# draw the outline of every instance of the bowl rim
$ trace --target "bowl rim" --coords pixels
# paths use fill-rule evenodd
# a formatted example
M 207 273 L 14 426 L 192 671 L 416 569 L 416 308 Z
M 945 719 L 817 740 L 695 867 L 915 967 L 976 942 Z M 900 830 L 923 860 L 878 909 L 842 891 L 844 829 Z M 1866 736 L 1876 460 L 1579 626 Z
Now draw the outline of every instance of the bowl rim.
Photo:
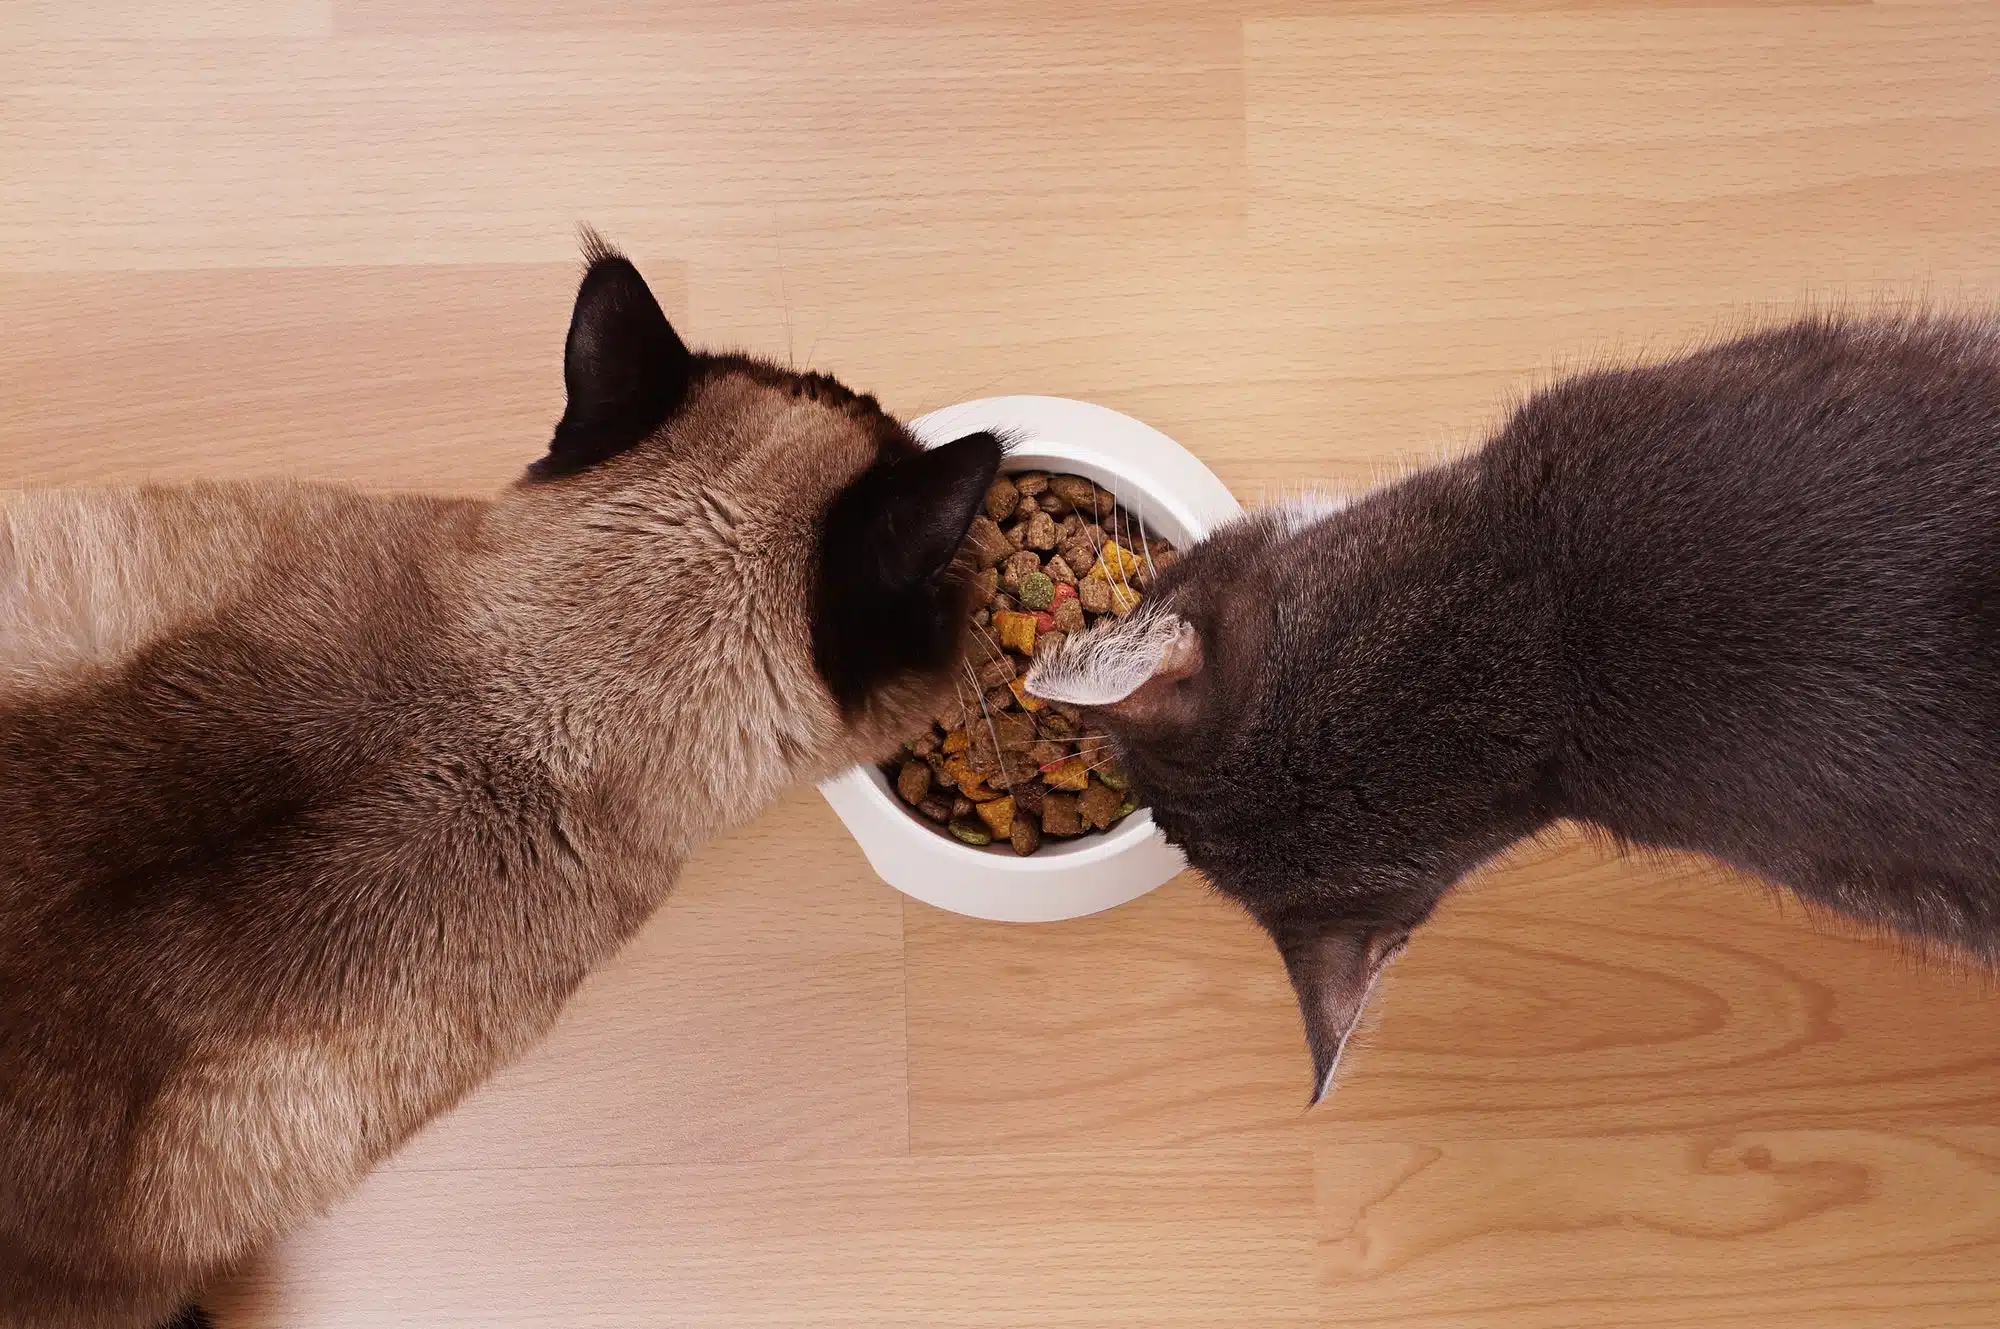
M 823 781 L 822 791 L 880 877 L 907 895 L 956 913 L 1000 921 L 1049 921 L 1092 914 L 1146 894 L 1185 869 L 1185 861 L 1153 824 L 1149 808 L 1140 808 L 1107 834 L 1085 837 L 1023 857 L 962 844 L 924 825 L 901 803 L 878 768 L 862 763 Z M 1243 512 L 1233 495 L 1198 459 L 1152 427 L 1107 408 L 1065 398 L 1017 395 L 974 400 L 929 413 L 910 424 L 913 434 L 928 448 L 983 429 L 999 433 L 1011 441 L 1005 471 L 1067 467 L 1096 472 L 1120 491 L 1119 502 L 1147 522 L 1167 526 L 1178 547 L 1196 542 Z

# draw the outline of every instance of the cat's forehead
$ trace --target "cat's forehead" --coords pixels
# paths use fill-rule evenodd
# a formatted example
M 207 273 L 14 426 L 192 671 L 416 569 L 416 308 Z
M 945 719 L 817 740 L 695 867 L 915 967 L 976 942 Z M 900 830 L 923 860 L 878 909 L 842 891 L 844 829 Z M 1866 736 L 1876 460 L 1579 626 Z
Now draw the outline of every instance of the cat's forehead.
M 820 502 L 877 462 L 919 450 L 907 428 L 882 409 L 872 396 L 856 393 L 827 374 L 795 373 L 753 358 L 728 356 L 707 358 L 687 405 L 690 415 L 699 417 L 699 429 L 688 431 L 711 450 L 704 460 L 718 477 L 729 476 L 750 490 L 745 496 L 766 503 Z

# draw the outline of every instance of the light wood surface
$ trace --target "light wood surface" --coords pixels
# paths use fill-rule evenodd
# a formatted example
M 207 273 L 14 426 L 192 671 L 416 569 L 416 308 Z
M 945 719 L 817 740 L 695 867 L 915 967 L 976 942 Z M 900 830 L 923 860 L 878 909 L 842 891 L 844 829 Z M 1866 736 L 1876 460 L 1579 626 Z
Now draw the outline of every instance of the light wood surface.
M 908 415 L 993 391 L 1072 394 L 1139 415 L 1201 454 L 1248 501 L 1316 480 L 1356 484 L 1472 440 L 1509 399 L 1562 366 L 1668 348 L 1812 301 L 1986 303 L 2000 295 L 2000 9 L 1992 3 L 1721 7 L 1527 0 L 1169 0 L 1159 4 L 862 0 L 318 0 L 0 4 L 0 484 L 280 472 L 460 491 L 499 485 L 537 452 L 557 411 L 576 222 L 591 220 L 633 253 L 688 336 L 832 370 Z M 2000 1006 L 1993 984 L 1824 927 L 1702 864 L 1621 862 L 1570 838 L 1523 849 L 1462 892 L 1401 962 L 1331 1107 L 1305 1115 L 1307 1063 L 1276 954 L 1191 878 L 1111 914 L 1054 927 L 988 926 L 906 902 L 876 881 L 825 805 L 804 791 L 703 853 L 664 912 L 578 999 L 548 1043 L 428 1133 L 346 1205 L 216 1293 L 224 1327 L 429 1326 L 1988 1326 L 2000 1321 Z

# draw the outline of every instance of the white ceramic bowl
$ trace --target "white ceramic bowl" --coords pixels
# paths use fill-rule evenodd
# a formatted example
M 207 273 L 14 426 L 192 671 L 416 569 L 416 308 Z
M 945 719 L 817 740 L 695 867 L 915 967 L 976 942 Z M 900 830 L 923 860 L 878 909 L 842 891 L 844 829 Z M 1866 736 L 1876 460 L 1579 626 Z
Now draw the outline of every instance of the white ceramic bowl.
M 1185 867 L 1181 854 L 1166 843 L 1143 807 L 1106 834 L 1050 843 L 1027 858 L 974 848 L 938 833 L 905 808 L 877 768 L 858 766 L 824 782 L 820 788 L 883 881 L 918 899 L 956 913 L 997 921 L 1040 922 L 1083 916 L 1129 901 L 1162 885 Z M 978 400 L 942 409 L 913 422 L 912 429 L 924 446 L 936 446 L 980 429 L 994 431 L 1012 440 L 1007 470 L 1042 469 L 1083 475 L 1106 487 L 1146 527 L 1184 549 L 1242 512 L 1232 494 L 1198 459 L 1163 434 L 1122 414 L 1083 402 L 1053 397 L 1013 396 Z

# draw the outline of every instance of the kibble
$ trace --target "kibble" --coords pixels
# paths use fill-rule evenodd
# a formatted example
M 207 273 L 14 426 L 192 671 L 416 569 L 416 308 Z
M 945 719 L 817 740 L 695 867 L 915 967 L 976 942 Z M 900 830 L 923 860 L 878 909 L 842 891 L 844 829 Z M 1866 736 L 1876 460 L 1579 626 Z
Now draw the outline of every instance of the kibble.
M 1031 855 L 1047 841 L 1108 831 L 1137 809 L 1127 780 L 1102 738 L 1086 733 L 1077 710 L 1030 696 L 1023 687 L 1029 662 L 1106 616 L 1124 617 L 1137 606 L 1156 575 L 1178 557 L 1170 543 L 1150 536 L 1117 505 L 1110 493 L 1084 476 L 1021 472 L 997 478 L 967 537 L 973 611 L 968 658 L 978 690 L 953 699 L 884 771 L 900 799 L 925 820 L 966 845 Z

